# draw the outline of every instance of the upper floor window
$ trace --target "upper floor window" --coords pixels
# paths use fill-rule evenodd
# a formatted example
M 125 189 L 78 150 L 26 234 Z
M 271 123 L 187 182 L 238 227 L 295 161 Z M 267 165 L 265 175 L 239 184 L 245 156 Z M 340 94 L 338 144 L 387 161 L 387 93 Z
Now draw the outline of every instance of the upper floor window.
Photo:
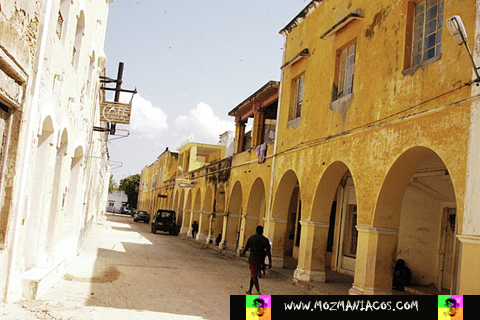
M 354 43 L 341 50 L 340 55 L 340 62 L 338 70 L 338 84 L 336 98 L 340 98 L 349 94 L 353 93 L 353 85 L 355 64 L 356 48 L 356 43 Z
M 61 13 L 61 11 L 59 11 L 58 14 L 57 22 L 56 33 L 59 39 L 61 39 L 63 29 L 64 19 Z
M 443 18 L 444 0 L 424 0 L 415 4 L 415 12 L 413 30 L 412 63 L 413 66 L 441 54 L 441 42 L 443 26 Z
M 85 31 L 85 16 L 83 11 L 81 11 L 77 21 L 77 24 L 75 36 L 75 40 L 73 50 L 72 65 L 77 69 L 78 69 L 81 51 L 81 48 L 84 35 Z
M 305 75 L 303 74 L 294 80 L 294 96 L 292 110 L 292 119 L 296 118 L 301 117 L 301 113 L 303 101 L 303 97 L 305 81 Z

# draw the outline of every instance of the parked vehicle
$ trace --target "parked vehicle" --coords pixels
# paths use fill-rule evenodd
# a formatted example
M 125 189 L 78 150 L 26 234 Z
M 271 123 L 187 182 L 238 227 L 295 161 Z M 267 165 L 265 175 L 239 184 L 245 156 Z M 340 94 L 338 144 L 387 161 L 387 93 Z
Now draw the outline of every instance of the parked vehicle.
M 157 230 L 168 231 L 172 235 L 177 235 L 178 233 L 176 222 L 176 215 L 175 211 L 171 210 L 165 210 L 161 209 L 157 211 L 152 220 L 151 227 L 151 232 L 155 234 Z
M 122 206 L 119 211 L 118 213 L 120 214 L 124 214 L 129 215 L 131 214 L 131 209 L 124 206 Z
M 138 211 L 134 213 L 133 217 L 135 222 L 140 221 L 144 221 L 144 223 L 149 223 L 150 221 L 150 215 L 145 211 Z

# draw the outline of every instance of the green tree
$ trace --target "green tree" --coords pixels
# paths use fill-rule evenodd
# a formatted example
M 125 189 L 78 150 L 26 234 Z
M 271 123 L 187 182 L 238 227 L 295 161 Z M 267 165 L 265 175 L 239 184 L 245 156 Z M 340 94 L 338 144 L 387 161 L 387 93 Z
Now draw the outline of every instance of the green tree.
M 119 189 L 124 191 L 128 198 L 128 203 L 130 208 L 137 208 L 138 196 L 140 180 L 140 176 L 139 174 L 135 174 L 135 175 L 130 176 L 120 180 L 120 182 Z
M 114 191 L 112 190 L 117 190 L 118 188 L 118 184 L 114 181 L 113 176 L 112 174 L 110 177 L 109 183 L 109 187 L 108 192 L 111 193 Z

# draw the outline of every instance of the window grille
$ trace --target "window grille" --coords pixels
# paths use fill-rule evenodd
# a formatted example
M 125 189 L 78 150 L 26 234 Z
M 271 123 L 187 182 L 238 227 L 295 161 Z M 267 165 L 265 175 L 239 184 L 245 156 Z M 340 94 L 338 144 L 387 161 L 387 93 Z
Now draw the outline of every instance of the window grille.
M 292 119 L 294 119 L 300 117 L 302 108 L 304 88 L 305 76 L 303 75 L 299 77 L 294 81 L 294 90 L 295 88 L 293 106 Z
M 61 35 L 62 33 L 64 20 L 62 15 L 60 11 L 59 10 L 57 21 L 56 33 L 59 39 L 61 39 Z
M 340 63 L 339 72 L 339 77 L 337 98 L 353 93 L 353 85 L 355 64 L 356 50 L 356 42 L 341 51 Z
M 424 0 L 419 2 L 415 6 L 415 14 L 413 30 L 413 40 L 412 61 L 412 65 L 416 65 L 420 63 L 441 54 L 441 42 L 443 27 L 443 18 L 444 0 Z

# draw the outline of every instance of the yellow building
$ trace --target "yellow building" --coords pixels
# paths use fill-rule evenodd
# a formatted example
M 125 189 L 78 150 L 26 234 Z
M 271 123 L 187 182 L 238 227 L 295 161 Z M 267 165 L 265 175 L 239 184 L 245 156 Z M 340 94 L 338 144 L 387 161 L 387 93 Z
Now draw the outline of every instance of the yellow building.
M 434 287 L 440 292 L 471 294 L 480 293 L 478 230 L 467 226 L 469 219 L 478 220 L 478 213 L 468 206 L 466 195 L 469 191 L 467 166 L 471 156 L 469 143 L 472 136 L 471 115 L 477 107 L 477 99 L 471 87 L 472 67 L 466 50 L 455 43 L 444 26 L 449 16 L 458 15 L 462 17 L 468 34 L 475 35 L 476 1 L 395 1 L 346 0 L 342 1 L 311 1 L 305 9 L 281 31 L 286 40 L 282 70 L 282 82 L 273 167 L 273 193 L 267 221 L 267 236 L 273 240 L 273 256 L 288 257 L 289 222 L 297 215 L 301 231 L 295 279 L 309 281 L 326 281 L 326 268 L 354 276 L 351 294 L 388 294 L 392 292 L 392 272 L 396 259 L 404 259 L 413 274 L 412 282 L 417 285 Z
M 216 167 L 218 162 L 225 157 L 226 146 L 191 142 L 186 142 L 179 147 L 178 153 L 167 150 L 158 157 L 156 161 L 142 170 L 139 191 L 139 197 L 138 210 L 147 211 L 152 216 L 159 209 L 172 209 L 177 211 L 177 225 L 181 226 L 181 233 L 191 236 L 191 226 L 194 220 L 199 224 L 199 231 L 196 237 L 200 240 L 205 241 L 209 235 L 211 228 L 210 216 L 213 212 L 212 208 L 213 204 L 210 200 L 200 201 L 206 197 L 197 195 L 196 190 L 207 190 L 207 186 L 213 183 L 217 189 L 217 180 L 205 179 L 211 171 L 210 167 Z M 221 232 L 221 222 L 217 232 Z M 224 191 L 219 190 L 222 194 L 224 196 Z
M 295 267 L 294 277 L 302 281 L 333 282 L 327 277 L 334 272 L 352 276 L 351 294 L 392 294 L 393 265 L 401 258 L 412 271 L 412 286 L 433 289 L 436 293 L 480 294 L 480 215 L 478 211 L 479 159 L 479 89 L 472 82 L 472 65 L 465 47 L 457 45 L 446 29 L 447 19 L 455 15 L 460 16 L 470 37 L 468 43 L 478 60 L 480 51 L 473 41 L 479 33 L 476 1 L 411 0 L 313 0 L 280 32 L 285 38 L 281 83 L 270 81 L 229 113 L 236 120 L 235 151 L 233 156 L 202 166 L 198 146 L 189 143 L 180 150 L 173 194 L 173 208 L 183 217 L 182 232 L 188 234 L 193 220 L 200 224 L 197 240 L 208 242 L 221 232 L 221 249 L 239 252 L 257 225 L 265 225 L 265 235 L 271 240 L 274 266 Z M 246 122 L 253 118 L 252 132 L 245 132 Z
M 169 151 L 168 147 L 157 159 L 155 162 L 150 165 L 143 168 L 141 172 L 137 210 L 147 211 L 152 216 L 159 209 L 173 209 L 173 192 L 174 184 L 168 182 L 176 176 L 178 159 L 178 153 Z

